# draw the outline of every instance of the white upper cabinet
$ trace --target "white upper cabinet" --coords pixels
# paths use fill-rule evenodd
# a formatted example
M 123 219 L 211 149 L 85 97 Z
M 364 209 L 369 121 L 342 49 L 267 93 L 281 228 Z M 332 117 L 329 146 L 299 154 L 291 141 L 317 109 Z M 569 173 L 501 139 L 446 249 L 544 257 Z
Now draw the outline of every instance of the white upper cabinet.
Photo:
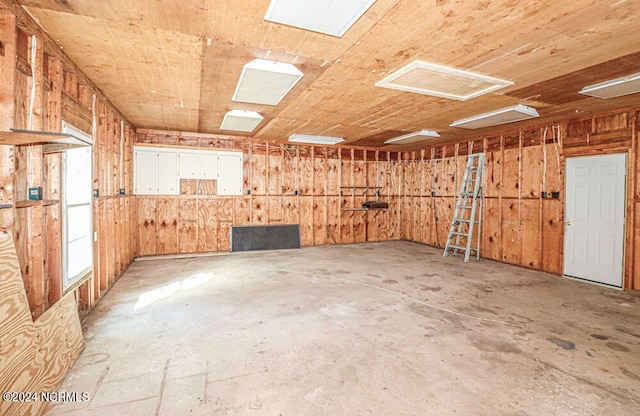
M 197 179 L 198 175 L 198 154 L 194 152 L 184 152 L 180 151 L 178 155 L 179 161 L 179 179 Z
M 176 152 L 158 151 L 158 194 L 165 195 L 178 195 L 180 192 L 180 187 L 178 173 L 178 156 Z
M 242 195 L 243 183 L 243 152 L 198 150 L 185 148 L 156 148 L 144 146 L 134 146 L 134 193 L 142 195 L 178 195 L 180 191 L 180 179 L 207 180 L 217 180 L 217 195 Z
M 134 193 L 143 195 L 148 194 L 157 194 L 157 151 L 144 149 L 136 149 L 134 153 Z
M 241 195 L 243 186 L 242 159 L 242 153 L 221 153 L 218 164 L 219 172 L 219 177 L 217 189 L 219 195 Z
M 218 162 L 219 154 L 210 152 L 199 154 L 198 167 L 198 178 L 201 179 L 212 179 L 210 180 L 218 179 L 219 172 L 218 169 Z

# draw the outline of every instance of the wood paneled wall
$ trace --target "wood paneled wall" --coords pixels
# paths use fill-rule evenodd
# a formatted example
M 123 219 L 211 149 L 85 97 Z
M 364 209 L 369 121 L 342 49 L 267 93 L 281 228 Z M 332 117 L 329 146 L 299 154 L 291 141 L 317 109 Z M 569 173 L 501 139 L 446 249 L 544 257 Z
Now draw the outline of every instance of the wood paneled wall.
M 640 241 L 640 212 L 640 164 L 638 153 L 638 110 L 622 110 L 521 131 L 512 131 L 498 136 L 433 148 L 419 152 L 403 153 L 403 194 L 401 208 L 403 238 L 444 248 L 467 156 L 471 152 L 485 151 L 486 157 L 481 252 L 482 257 L 562 275 L 563 265 L 564 213 L 564 169 L 566 157 L 616 153 L 628 153 L 625 264 L 625 287 L 640 290 Z M 552 198 L 552 192 L 559 192 L 559 199 Z
M 234 197 L 197 196 L 163 197 L 137 197 L 138 255 L 149 255 L 228 250 L 228 229 L 229 225 L 300 223 L 302 245 L 338 244 L 405 239 L 440 247 L 445 244 L 468 154 L 484 150 L 486 156 L 481 257 L 562 275 L 564 224 L 564 167 L 565 157 L 611 153 L 629 154 L 625 262 L 625 288 L 640 289 L 640 261 L 635 260 L 640 254 L 640 163 L 638 153 L 638 109 L 606 113 L 502 134 L 413 152 L 396 152 L 356 148 L 313 146 L 258 142 L 238 137 L 140 130 L 136 140 L 142 143 L 242 150 L 245 155 L 245 195 Z M 389 203 L 389 210 L 371 211 L 358 210 L 364 200 L 380 199 Z M 554 192 L 560 193 L 558 198 L 551 197 Z
M 239 137 L 139 130 L 137 136 L 137 142 L 158 145 L 183 146 L 241 150 L 244 155 L 244 195 L 238 196 L 182 195 L 174 197 L 137 196 L 137 255 L 147 255 L 218 251 L 229 251 L 229 225 L 300 224 L 302 246 L 351 243 L 400 239 L 400 177 L 396 175 L 400 170 L 402 162 L 398 152 L 259 142 Z M 389 209 L 365 211 L 361 204 L 371 200 L 382 200 L 389 203 Z
M 80 309 L 90 309 L 133 259 L 135 244 L 131 225 L 135 220 L 135 200 L 132 194 L 132 158 L 133 130 L 95 85 L 66 57 L 49 37 L 26 14 L 23 9 L 1 9 L 0 14 L 0 37 L 5 50 L 0 59 L 2 78 L 2 130 L 23 129 L 38 131 L 61 131 L 62 120 L 93 136 L 94 186 L 100 196 L 93 199 L 94 217 L 94 230 L 97 234 L 97 240 L 94 244 L 94 272 L 76 286 L 68 289 L 76 292 Z M 0 202 L 12 204 L 13 208 L 0 210 L 2 231 L 12 233 L 15 240 L 32 317 L 37 318 L 62 298 L 62 239 L 63 153 L 43 153 L 41 145 L 12 146 L 0 144 Z M 43 187 L 43 198 L 47 203 L 26 204 L 28 187 Z

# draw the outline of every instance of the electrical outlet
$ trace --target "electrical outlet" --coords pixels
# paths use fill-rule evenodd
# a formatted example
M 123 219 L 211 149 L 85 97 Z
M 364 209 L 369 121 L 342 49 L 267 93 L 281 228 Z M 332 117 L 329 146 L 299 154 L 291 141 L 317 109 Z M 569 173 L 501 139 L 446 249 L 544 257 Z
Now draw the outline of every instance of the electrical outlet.
M 126 193 L 126 192 L 125 188 L 120 188 L 119 193 L 121 195 L 125 195 Z
M 559 199 L 560 197 L 560 192 L 558 191 L 556 192 L 552 192 L 551 195 L 552 193 L 552 198 L 555 199 Z
M 98 232 L 96 231 L 94 231 L 93 236 L 93 241 L 96 242 L 98 241 Z
M 547 193 L 546 191 L 542 191 L 541 194 L 541 198 L 547 198 Z
M 98 189 L 94 189 L 93 192 L 93 196 L 94 198 L 98 198 L 99 196 L 99 191 Z

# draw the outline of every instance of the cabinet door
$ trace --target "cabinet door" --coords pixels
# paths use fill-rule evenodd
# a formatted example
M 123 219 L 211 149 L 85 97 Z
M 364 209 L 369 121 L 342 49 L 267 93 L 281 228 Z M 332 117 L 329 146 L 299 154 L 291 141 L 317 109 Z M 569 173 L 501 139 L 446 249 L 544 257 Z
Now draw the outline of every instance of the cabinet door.
M 198 169 L 198 153 L 185 153 L 181 152 L 178 154 L 179 162 L 179 179 L 197 179 Z
M 218 164 L 219 171 L 218 186 L 218 195 L 241 195 L 242 193 L 243 178 L 242 167 L 242 154 L 220 154 Z
M 178 161 L 178 156 L 176 152 L 158 152 L 158 194 L 171 195 L 179 195 Z
M 134 179 L 134 193 L 139 194 L 157 194 L 157 152 L 154 150 L 136 150 L 134 160 L 134 170 L 135 174 Z
M 198 179 L 209 179 L 213 180 L 218 179 L 218 154 L 214 153 L 202 153 L 198 155 L 199 161 Z

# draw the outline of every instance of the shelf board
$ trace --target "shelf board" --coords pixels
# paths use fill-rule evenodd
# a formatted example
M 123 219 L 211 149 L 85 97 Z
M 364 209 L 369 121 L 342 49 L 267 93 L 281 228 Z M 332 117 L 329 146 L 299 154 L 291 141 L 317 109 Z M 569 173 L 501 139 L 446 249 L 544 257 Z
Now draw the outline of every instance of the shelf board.
M 92 144 L 67 133 L 31 131 L 27 130 L 12 129 L 10 132 L 0 131 L 0 145 L 19 145 L 38 144 L 43 146 L 43 153 L 49 153 L 62 151 L 73 148 L 89 146 Z
M 18 201 L 15 203 L 15 207 L 18 208 L 23 208 L 37 206 L 41 205 L 44 206 L 55 205 L 53 204 L 59 203 L 59 200 L 24 200 L 22 201 Z

